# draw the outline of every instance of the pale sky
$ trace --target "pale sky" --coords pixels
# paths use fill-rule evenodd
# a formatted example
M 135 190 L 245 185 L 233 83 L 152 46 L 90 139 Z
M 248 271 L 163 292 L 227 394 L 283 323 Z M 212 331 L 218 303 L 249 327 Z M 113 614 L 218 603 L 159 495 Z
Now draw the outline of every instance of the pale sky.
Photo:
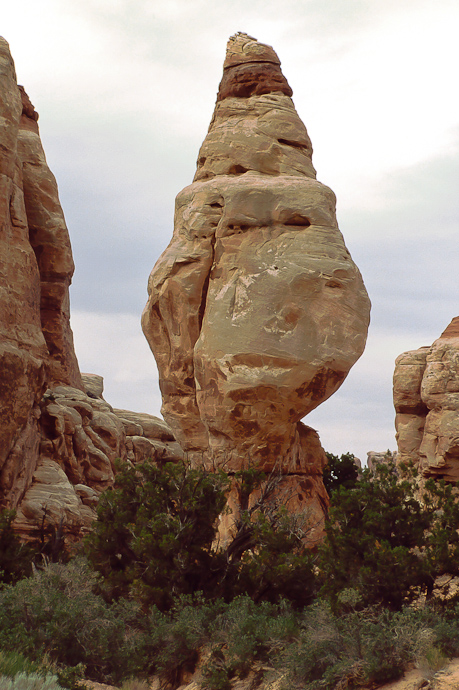
M 456 83 L 459 64 L 459 5 L 456 0 L 214 0 L 23 0 L 17 3 L 2 1 L 0 32 L 10 44 L 20 85 L 24 85 L 40 116 L 40 131 L 49 164 L 56 176 L 73 248 L 76 270 L 71 291 L 72 323 L 81 370 L 105 376 L 105 397 L 113 406 L 159 414 L 160 400 L 155 362 L 139 326 L 149 272 L 171 237 L 175 194 L 192 181 L 197 155 L 212 114 L 228 37 L 241 30 L 274 47 L 293 91 L 293 101 L 311 136 L 318 179 L 336 192 L 338 221 L 348 247 L 361 271 L 373 305 L 367 349 L 338 392 L 304 420 L 318 430 L 325 449 L 336 454 L 351 451 L 364 460 L 368 450 L 395 450 L 392 378 L 395 358 L 402 352 L 432 343 L 457 314 L 458 275 L 459 95 Z

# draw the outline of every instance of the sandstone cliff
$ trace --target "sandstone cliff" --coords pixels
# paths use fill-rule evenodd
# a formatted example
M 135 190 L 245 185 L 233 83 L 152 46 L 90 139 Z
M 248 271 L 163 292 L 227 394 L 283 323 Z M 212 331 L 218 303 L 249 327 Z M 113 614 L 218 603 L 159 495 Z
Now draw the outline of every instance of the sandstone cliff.
M 199 154 L 194 182 L 177 195 L 173 239 L 154 267 L 148 285 L 149 299 L 143 314 L 143 329 L 158 363 L 163 401 L 162 412 L 188 457 L 200 465 L 236 470 L 251 465 L 267 471 L 278 470 L 291 479 L 298 495 L 321 511 L 319 503 L 327 501 L 320 474 L 326 459 L 316 432 L 299 421 L 337 390 L 364 349 L 371 307 L 359 272 L 352 260 L 336 223 L 334 193 L 315 179 L 311 142 L 290 98 L 292 92 L 280 68 L 280 62 L 273 49 L 242 33 L 230 38 L 213 118 Z
M 396 413 L 396 426 L 399 462 L 412 462 L 420 468 L 425 476 L 434 476 L 450 481 L 459 481 L 459 317 L 455 317 L 440 337 L 429 347 L 424 347 L 404 353 L 397 358 L 394 375 L 394 402 Z
M 0 38 L 0 114 L 3 123 L 0 133 L 0 258 L 0 506 L 17 509 L 16 527 L 26 539 L 35 533 L 38 525 L 62 527 L 68 538 L 78 539 L 94 518 L 99 492 L 114 482 L 114 462 L 117 457 L 137 462 L 149 457 L 161 460 L 180 458 L 183 454 L 166 424 L 155 417 L 113 409 L 103 398 L 102 377 L 80 374 L 70 326 L 69 288 L 74 269 L 69 235 L 59 200 L 56 181 L 47 164 L 39 136 L 38 115 L 23 88 L 17 85 L 13 61 L 6 41 Z

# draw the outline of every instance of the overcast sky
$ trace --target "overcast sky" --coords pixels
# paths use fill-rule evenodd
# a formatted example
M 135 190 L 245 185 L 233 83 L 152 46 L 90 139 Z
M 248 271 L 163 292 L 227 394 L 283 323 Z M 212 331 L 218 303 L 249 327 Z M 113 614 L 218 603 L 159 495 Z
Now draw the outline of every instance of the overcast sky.
M 304 420 L 319 431 L 325 449 L 338 455 L 349 450 L 364 460 L 368 450 L 396 449 L 391 381 L 396 355 L 433 342 L 458 312 L 459 94 L 457 84 L 459 61 L 459 5 L 456 0 L 179 0 L 25 0 L 15 3 L 2 1 L 0 32 L 10 44 L 20 85 L 24 85 L 40 116 L 40 132 L 50 166 L 56 176 L 73 247 L 76 270 L 71 291 L 72 323 L 81 370 L 104 375 L 106 399 L 114 406 L 159 414 L 160 400 L 155 363 L 139 326 L 149 272 L 171 237 L 175 194 L 192 181 L 197 154 L 211 118 L 228 37 L 241 30 L 274 47 L 294 93 L 293 101 L 311 136 L 318 179 L 336 191 L 339 224 L 351 254 L 360 269 L 373 305 L 367 349 L 338 392 Z

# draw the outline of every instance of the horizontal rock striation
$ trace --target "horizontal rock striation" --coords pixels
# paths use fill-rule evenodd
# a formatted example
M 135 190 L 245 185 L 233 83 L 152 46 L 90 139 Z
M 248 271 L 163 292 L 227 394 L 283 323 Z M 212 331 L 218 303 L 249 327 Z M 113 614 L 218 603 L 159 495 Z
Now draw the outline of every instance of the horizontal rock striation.
M 338 389 L 364 348 L 369 320 L 370 303 L 359 272 L 351 258 L 336 222 L 334 193 L 315 179 L 311 142 L 290 98 L 291 90 L 281 72 L 279 59 L 272 49 L 241 33 L 230 39 L 216 106 L 207 135 L 200 149 L 194 182 L 177 195 L 173 239 L 149 275 L 149 297 L 142 319 L 143 329 L 158 364 L 163 402 L 162 412 L 189 459 L 210 468 L 222 467 L 231 471 L 250 466 L 302 479 L 309 502 L 327 503 L 320 475 L 326 459 L 316 433 L 299 421 Z
M 23 87 L 18 87 L 12 58 L 6 40 L 0 39 L 0 194 L 0 506 L 16 509 L 15 527 L 26 539 L 35 537 L 42 527 L 60 530 L 67 541 L 77 541 L 90 527 L 100 492 L 113 484 L 116 458 L 133 462 L 151 459 L 157 462 L 178 461 L 184 454 L 164 421 L 149 415 L 114 410 L 103 398 L 103 379 L 95 375 L 81 375 L 74 349 L 70 320 L 69 288 L 74 269 L 70 240 L 59 198 L 56 181 L 47 164 L 39 135 L 38 116 Z
M 399 462 L 412 462 L 421 469 L 424 476 L 435 476 L 454 482 L 459 480 L 459 317 L 455 317 L 439 338 L 431 346 L 404 353 L 397 358 L 394 375 L 394 404 L 396 412 L 396 430 Z

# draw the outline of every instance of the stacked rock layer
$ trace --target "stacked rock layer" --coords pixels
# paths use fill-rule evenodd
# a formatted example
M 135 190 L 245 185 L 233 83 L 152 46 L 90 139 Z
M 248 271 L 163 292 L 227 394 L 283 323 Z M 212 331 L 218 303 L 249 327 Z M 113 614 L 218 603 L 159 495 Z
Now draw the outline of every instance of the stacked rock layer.
M 452 482 L 459 481 L 459 317 L 455 317 L 440 337 L 429 347 L 424 347 L 404 353 L 397 358 L 394 375 L 394 402 L 396 413 L 396 430 L 399 462 L 411 462 L 418 466 L 425 476 L 436 476 Z
M 23 88 L 17 86 L 14 66 L 6 40 L 0 38 L 0 196 L 0 508 L 14 508 L 17 514 L 15 526 L 25 539 L 35 537 L 41 526 L 61 528 L 69 540 L 79 539 L 95 517 L 94 509 L 101 491 L 113 483 L 115 458 L 138 462 L 148 458 L 176 460 L 184 455 L 166 424 L 155 417 L 113 409 L 103 398 L 102 378 L 95 375 L 81 375 L 74 349 L 70 321 L 69 288 L 74 268 L 69 236 L 59 199 L 56 181 L 46 162 L 38 130 L 38 116 Z
M 268 472 L 276 469 L 302 483 L 301 494 L 313 501 L 327 501 L 320 474 L 326 458 L 316 433 L 299 421 L 337 390 L 364 349 L 371 306 L 359 272 L 352 260 L 336 222 L 334 193 L 315 179 L 310 138 L 291 101 L 292 92 L 280 68 L 280 61 L 272 49 L 241 33 L 229 40 L 223 75 L 209 131 L 200 150 L 194 182 L 177 195 L 173 239 L 150 273 L 149 298 L 142 319 L 144 332 L 158 363 L 163 401 L 162 413 L 189 458 L 209 468 L 223 467 L 230 471 L 253 465 Z

